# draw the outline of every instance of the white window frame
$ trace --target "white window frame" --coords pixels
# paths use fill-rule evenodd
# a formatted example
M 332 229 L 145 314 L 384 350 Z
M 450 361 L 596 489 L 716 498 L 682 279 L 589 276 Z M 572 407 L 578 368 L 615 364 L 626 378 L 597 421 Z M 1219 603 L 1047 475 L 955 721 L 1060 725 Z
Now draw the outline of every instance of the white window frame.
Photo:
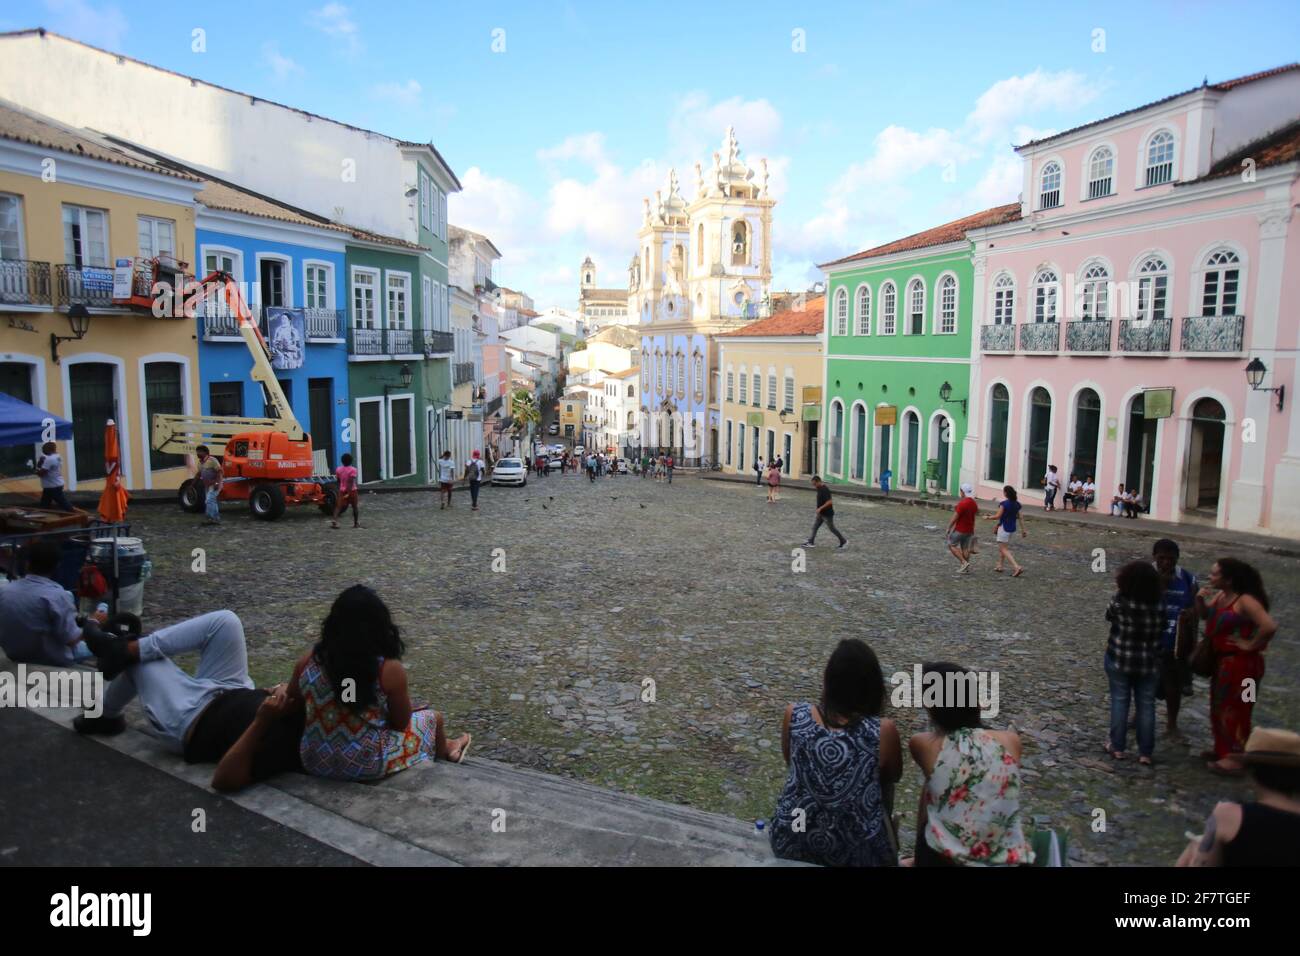
M 6 256 L 0 247 L 0 258 L 7 258 L 19 260 L 26 260 L 25 227 L 23 196 L 16 193 L 0 192 L 0 201 L 13 199 L 17 215 L 17 254 L 13 256 Z
M 881 309 L 880 314 L 880 335 L 898 335 L 898 313 L 899 295 L 896 282 L 892 279 L 884 281 L 880 288 Z M 890 302 L 892 297 L 892 309 L 885 308 Z
M 870 285 L 862 282 L 856 289 L 854 298 L 855 310 L 855 335 L 871 335 L 871 308 L 872 302 L 871 298 L 872 292 Z
M 842 286 L 837 289 L 835 297 L 834 322 L 834 330 L 832 334 L 839 336 L 845 336 L 849 335 L 848 318 L 848 292 L 846 287 Z
M 990 310 L 993 325 L 1015 325 L 1016 284 L 1014 275 L 1009 272 L 1003 271 L 996 276 L 992 284 L 992 300 Z M 999 321 L 1000 316 L 1004 317 L 1005 321 Z
M 207 265 L 207 256 L 227 257 L 231 260 L 232 266 L 229 273 L 237 284 L 243 289 L 244 277 L 244 261 L 242 251 L 236 248 L 217 244 L 202 244 L 199 249 L 199 278 L 206 276 L 210 271 Z M 205 298 L 198 303 L 197 310 L 199 316 L 205 315 Z M 218 340 L 224 339 L 235 340 L 239 336 L 220 336 Z M 224 295 L 221 300 L 224 305 Z
M 1111 312 L 1113 304 L 1112 285 L 1114 281 L 1114 273 L 1109 264 L 1101 259 L 1089 259 L 1080 268 L 1074 305 L 1077 318 L 1081 320 L 1107 321 L 1111 319 Z
M 932 330 L 933 334 L 954 335 L 958 333 L 960 304 L 959 293 L 959 282 L 955 273 L 951 271 L 945 271 L 939 275 L 936 281 L 936 294 L 934 303 L 933 324 Z M 952 328 L 945 330 L 943 326 L 943 290 L 944 284 L 947 279 L 952 279 L 953 296 L 952 311 Z
M 418 446 L 415 433 L 416 401 L 414 391 L 386 395 L 383 399 L 383 411 L 382 430 L 384 434 L 385 462 L 388 478 L 398 479 L 415 475 L 418 471 Z M 411 456 L 411 471 L 400 474 L 394 474 L 393 451 L 393 443 L 389 438 L 392 419 L 392 411 L 393 401 L 403 399 L 409 400 L 410 406 L 409 433 Z
M 783 385 L 783 404 L 784 410 L 795 411 L 796 388 L 794 370 L 790 367 L 784 368 Z
M 1058 209 L 1063 206 L 1065 183 L 1065 165 L 1059 157 L 1052 156 L 1045 159 L 1039 169 L 1036 181 L 1035 209 L 1042 211 Z M 1044 181 L 1050 165 L 1055 165 L 1057 169 L 1056 204 L 1049 206 L 1044 204 L 1043 200 L 1051 190 L 1044 190 Z
M 260 320 L 261 311 L 263 307 L 262 292 L 260 281 L 261 272 L 260 267 L 263 261 L 277 262 L 281 264 L 284 283 L 284 308 L 294 308 L 296 304 L 294 293 L 294 279 L 292 267 L 293 258 L 284 254 L 257 252 L 255 256 L 255 271 L 256 279 L 252 287 L 256 289 L 255 304 L 255 318 Z
M 329 309 L 337 309 L 334 285 L 334 264 L 326 260 L 312 259 L 304 259 L 302 263 L 303 268 L 302 277 L 304 294 L 303 299 L 303 308 Z M 325 274 L 325 305 L 310 306 L 308 302 L 310 284 L 309 273 L 311 269 L 323 269 Z
M 384 329 L 384 297 L 378 294 L 384 290 L 382 279 L 382 270 L 373 267 L 351 266 L 349 289 L 350 296 L 349 307 L 353 329 L 362 330 L 380 330 Z M 359 287 L 356 281 L 357 275 L 366 275 L 374 281 L 368 286 L 372 294 L 372 324 L 368 326 L 359 324 L 361 316 L 357 307 L 357 291 Z
M 1132 275 L 1134 293 L 1132 302 L 1133 320 L 1140 324 L 1148 324 L 1157 319 L 1171 319 L 1172 285 L 1173 277 L 1169 256 L 1159 251 L 1145 252 L 1135 260 Z M 1164 278 L 1164 297 L 1163 314 L 1159 316 L 1154 315 L 1152 307 L 1156 279 Z M 1154 262 L 1158 262 L 1161 268 L 1148 272 L 1145 267 Z M 1151 291 L 1144 292 L 1144 287 L 1149 283 Z
M 1181 142 L 1177 130 L 1170 126 L 1160 126 L 1149 131 L 1142 141 L 1138 156 L 1135 184 L 1136 189 L 1152 188 L 1156 186 L 1171 185 L 1179 179 L 1179 153 Z M 1148 169 L 1153 168 L 1150 163 L 1150 151 L 1153 141 L 1162 134 L 1166 134 L 1171 138 L 1172 150 L 1168 163 L 1170 170 L 1169 177 L 1161 182 L 1148 185 L 1147 181 Z
M 778 380 L 776 366 L 769 366 L 767 376 L 766 388 L 767 394 L 767 401 L 765 407 L 769 410 L 779 410 L 780 406 L 777 403 L 777 384 Z
M 748 375 L 747 366 L 741 365 L 738 370 L 739 378 L 739 399 L 738 404 L 743 406 L 748 404 Z
M 160 217 L 144 215 L 137 215 L 137 242 L 139 238 L 140 227 L 147 224 L 153 249 L 152 255 L 147 255 L 143 249 L 139 249 L 139 254 L 141 258 L 153 259 L 165 254 L 159 251 L 158 236 L 158 226 L 164 224 L 170 227 L 172 236 L 171 240 L 173 248 L 166 253 L 173 258 L 177 258 L 177 230 L 175 220 Z
M 403 331 L 415 329 L 413 324 L 414 318 L 412 304 L 412 276 L 410 272 L 384 269 L 383 287 L 384 315 L 385 323 L 383 328 Z M 390 297 L 390 278 L 399 278 L 404 280 L 405 301 L 404 318 L 406 324 L 401 326 L 394 325 Z
M 355 404 L 356 439 L 354 443 L 354 455 L 358 473 L 358 485 L 387 480 L 387 472 L 391 466 L 388 460 L 388 415 L 387 404 L 383 396 L 372 396 L 370 397 L 359 397 L 354 400 Z M 362 453 L 364 418 L 360 413 L 361 407 L 369 402 L 380 405 L 380 457 L 382 473 L 377 477 L 368 477 L 362 472 L 364 457 Z
M 1060 280 L 1060 271 L 1053 266 L 1044 265 L 1035 270 L 1032 288 L 1032 295 L 1028 303 L 1028 321 L 1032 323 L 1059 323 L 1061 319 L 1061 304 L 1062 284 Z M 1044 317 L 1040 320 L 1038 316 L 1038 301 L 1040 288 L 1048 291 L 1044 299 Z M 1052 277 L 1050 282 L 1040 281 L 1045 274 Z M 1051 306 L 1050 317 L 1046 307 L 1049 302 Z
M 64 262 L 68 265 L 78 268 L 92 268 L 105 269 L 110 267 L 113 261 L 111 246 L 111 229 L 108 210 L 72 203 L 62 203 L 60 211 L 60 240 L 63 246 L 65 261 L 67 257 L 66 237 L 63 232 L 64 228 L 63 213 L 68 210 L 73 210 L 78 214 L 79 222 L 83 237 L 89 232 L 87 225 L 86 213 L 95 213 L 101 215 L 103 222 L 104 246 L 104 262 L 100 263 L 90 262 L 84 254 L 85 242 L 83 238 L 83 264 L 77 267 L 75 262 Z
M 1198 264 L 1193 281 L 1192 315 L 1204 316 L 1204 294 L 1207 275 L 1211 270 L 1221 273 L 1215 291 L 1215 310 L 1211 315 L 1217 317 L 1243 315 L 1247 288 L 1247 262 L 1243 251 L 1232 244 L 1220 242 L 1203 251 L 1197 260 Z M 1231 312 L 1225 312 L 1222 307 L 1224 288 L 1223 275 L 1224 265 L 1217 265 L 1212 267 L 1209 260 L 1220 253 L 1229 253 L 1236 257 L 1236 262 L 1227 264 L 1229 268 L 1235 268 L 1238 273 L 1235 307 Z
M 191 362 L 188 357 L 174 353 L 154 353 L 140 357 L 138 363 L 138 392 L 140 404 L 140 422 L 150 424 L 146 382 L 148 365 L 157 363 L 162 364 L 174 364 L 180 366 L 182 406 L 182 414 L 186 416 L 192 415 L 192 393 Z M 147 425 L 142 430 L 144 487 L 147 491 L 153 488 L 153 470 L 150 452 L 151 427 Z M 159 470 L 168 471 L 184 467 L 184 463 Z
M 734 371 L 733 366 L 729 364 L 726 369 L 726 401 L 731 402 L 735 402 Z
M 903 335 L 915 335 L 924 334 L 924 315 L 926 311 L 927 299 L 927 293 L 925 281 L 921 276 L 911 276 L 905 286 L 905 306 Z M 921 295 L 921 301 L 919 310 L 913 310 L 913 289 L 919 287 Z M 911 332 L 913 315 L 920 313 L 921 319 L 921 328 L 919 332 Z
M 1088 201 L 1116 195 L 1117 189 L 1116 172 L 1119 166 L 1119 151 L 1112 142 L 1097 143 L 1088 153 L 1084 166 L 1084 174 L 1082 178 L 1082 193 L 1079 201 Z M 1104 150 L 1110 153 L 1110 165 L 1108 174 L 1104 177 L 1094 178 L 1094 167 L 1097 157 Z M 1104 193 L 1093 194 L 1093 182 L 1100 182 L 1104 179 L 1109 179 L 1108 190 Z
M 421 287 L 422 297 L 421 312 L 422 326 L 425 331 L 433 331 L 433 314 L 434 304 L 433 293 L 434 285 L 431 277 L 422 276 Z

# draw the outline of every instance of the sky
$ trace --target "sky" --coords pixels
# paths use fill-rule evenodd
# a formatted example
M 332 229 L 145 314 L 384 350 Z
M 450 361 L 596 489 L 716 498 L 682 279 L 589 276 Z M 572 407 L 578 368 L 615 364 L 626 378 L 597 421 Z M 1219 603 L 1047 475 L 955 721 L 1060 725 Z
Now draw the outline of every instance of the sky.
M 435 143 L 465 188 L 450 198 L 450 221 L 488 235 L 502 252 L 497 281 L 532 295 L 538 307 L 575 308 L 579 264 L 591 254 L 601 287 L 625 287 L 643 204 L 676 168 L 687 201 L 694 195 L 696 161 L 708 169 L 729 125 L 735 127 L 743 161 L 768 160 L 773 197 L 773 289 L 803 289 L 820 276 L 815 265 L 1018 198 L 1022 176 L 1013 145 L 1197 86 L 1300 60 L 1300 4 L 1293 2 L 940 2 L 748 2 L 742 5 L 614 0 L 450 3 L 228 0 L 205 11 L 126 0 L 0 0 L 0 31 L 38 26 L 198 78 L 404 139 Z M 193 51 L 193 30 L 203 29 L 206 51 Z

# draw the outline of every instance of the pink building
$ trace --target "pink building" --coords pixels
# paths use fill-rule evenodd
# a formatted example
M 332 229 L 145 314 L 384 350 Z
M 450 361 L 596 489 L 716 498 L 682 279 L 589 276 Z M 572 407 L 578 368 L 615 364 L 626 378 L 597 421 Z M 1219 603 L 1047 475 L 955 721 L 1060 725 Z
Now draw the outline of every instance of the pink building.
M 1024 500 L 1040 502 L 1046 466 L 1096 479 L 1098 506 L 1107 507 L 1118 485 L 1137 486 L 1152 517 L 1300 538 L 1300 418 L 1292 405 L 1300 396 L 1300 223 L 1292 212 L 1300 201 L 1300 63 L 1189 91 L 1019 147 L 1025 170 L 1021 216 L 1015 221 L 970 232 L 975 268 L 971 405 L 962 470 L 982 498 L 998 494 L 1004 482 L 1023 490 Z M 1258 390 L 1248 384 L 1246 365 L 1256 359 L 1266 367 Z

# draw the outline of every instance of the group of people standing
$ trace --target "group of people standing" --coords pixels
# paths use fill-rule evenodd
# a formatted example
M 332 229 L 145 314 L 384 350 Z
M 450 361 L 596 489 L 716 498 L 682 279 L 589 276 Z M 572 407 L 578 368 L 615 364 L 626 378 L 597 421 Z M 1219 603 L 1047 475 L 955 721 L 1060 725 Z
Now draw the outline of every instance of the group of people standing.
M 671 485 L 674 471 L 677 463 L 671 454 L 663 454 L 655 456 L 646 454 L 638 461 L 639 473 L 642 478 L 652 477 L 657 481 L 665 481 Z
M 755 462 L 756 484 L 761 485 L 765 483 L 767 487 L 767 503 L 774 503 L 779 500 L 777 493 L 781 483 L 781 478 L 785 463 L 779 455 L 765 464 L 761 455 Z

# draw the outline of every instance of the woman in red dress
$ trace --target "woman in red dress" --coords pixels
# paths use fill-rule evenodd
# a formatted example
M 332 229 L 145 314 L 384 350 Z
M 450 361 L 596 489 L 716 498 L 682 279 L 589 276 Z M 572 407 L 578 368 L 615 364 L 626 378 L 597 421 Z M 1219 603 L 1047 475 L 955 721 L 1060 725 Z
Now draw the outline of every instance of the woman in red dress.
M 1200 590 L 1196 597 L 1197 612 L 1207 621 L 1206 635 L 1212 642 L 1216 668 L 1211 679 L 1210 713 L 1214 747 L 1202 754 L 1211 772 L 1227 776 L 1242 776 L 1245 768 L 1240 757 L 1251 729 L 1251 716 L 1264 670 L 1264 649 L 1278 627 L 1269 613 L 1269 601 L 1259 573 L 1253 566 L 1234 558 L 1221 558 L 1211 569 L 1208 586 Z

